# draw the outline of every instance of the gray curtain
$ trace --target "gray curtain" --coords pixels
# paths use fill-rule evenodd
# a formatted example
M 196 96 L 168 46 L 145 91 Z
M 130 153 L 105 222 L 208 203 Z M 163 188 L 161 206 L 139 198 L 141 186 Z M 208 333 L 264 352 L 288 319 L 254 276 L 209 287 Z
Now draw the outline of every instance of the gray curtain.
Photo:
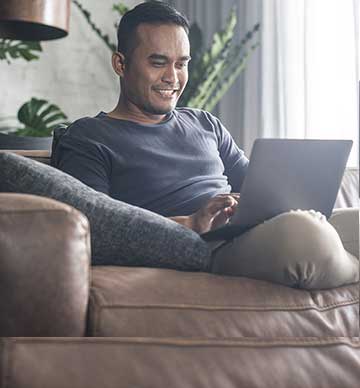
M 239 146 L 249 155 L 254 139 L 262 135 L 261 122 L 261 92 L 260 94 L 261 80 L 259 80 L 261 60 L 261 51 L 259 47 L 253 54 L 246 68 L 237 81 L 227 93 L 217 107 L 214 112 L 221 120 L 230 132 Z M 237 33 L 239 42 L 245 33 L 250 29 L 258 22 L 261 22 L 262 0 L 221 0 L 173 0 L 169 2 L 188 17 L 191 23 L 195 21 L 198 23 L 203 32 L 207 45 L 211 43 L 212 35 L 219 30 L 224 27 L 226 20 L 233 5 L 235 4 L 237 8 L 238 21 L 237 26 Z

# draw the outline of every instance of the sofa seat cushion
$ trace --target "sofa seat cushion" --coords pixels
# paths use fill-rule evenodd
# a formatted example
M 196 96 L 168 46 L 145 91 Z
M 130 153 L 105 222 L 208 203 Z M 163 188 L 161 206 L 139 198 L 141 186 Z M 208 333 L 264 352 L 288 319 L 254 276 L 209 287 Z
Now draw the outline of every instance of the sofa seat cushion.
M 329 290 L 311 291 L 290 288 L 263 281 L 239 277 L 228 277 L 205 273 L 185 272 L 165 269 L 100 266 L 93 268 L 89 310 L 88 335 L 92 336 L 151 337 L 199 337 L 216 338 L 261 337 L 267 338 L 282 337 L 300 337 L 359 336 L 359 284 Z

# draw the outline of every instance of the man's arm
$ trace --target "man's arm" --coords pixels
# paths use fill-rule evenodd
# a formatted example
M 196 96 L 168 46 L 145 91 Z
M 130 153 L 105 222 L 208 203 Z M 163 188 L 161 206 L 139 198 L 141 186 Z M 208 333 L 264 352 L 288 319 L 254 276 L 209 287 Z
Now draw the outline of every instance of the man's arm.
M 227 176 L 229 184 L 234 192 L 239 192 L 246 174 L 249 162 L 243 151 L 237 145 L 229 132 L 221 122 L 215 117 L 209 114 L 215 126 L 215 130 L 218 140 L 218 149 L 220 157 L 224 165 L 224 175 Z

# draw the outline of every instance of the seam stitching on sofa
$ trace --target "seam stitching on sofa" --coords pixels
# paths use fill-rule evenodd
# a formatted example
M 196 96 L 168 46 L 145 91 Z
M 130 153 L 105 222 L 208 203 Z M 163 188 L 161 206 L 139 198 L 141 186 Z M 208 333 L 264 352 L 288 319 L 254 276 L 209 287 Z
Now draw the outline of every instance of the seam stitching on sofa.
M 87 331 L 87 335 L 91 336 L 91 333 L 94 333 L 94 336 L 98 336 L 96 334 L 96 326 L 95 322 L 97 311 L 96 309 L 92 307 L 94 303 L 94 297 L 92 293 L 90 292 L 89 298 L 88 309 L 88 316 Z
M 86 253 L 88 254 L 87 267 L 87 284 L 88 288 L 87 299 L 87 303 L 85 313 L 84 331 L 84 335 L 86 335 L 87 330 L 88 318 L 90 303 L 91 291 L 90 293 L 91 287 L 91 250 L 90 233 L 90 229 L 88 224 L 85 228 L 86 233 L 84 233 L 83 240 L 84 240 L 84 244 L 86 247 Z
M 98 303 L 98 310 L 97 308 L 96 313 L 94 321 L 94 335 L 97 336 L 100 331 L 100 330 L 101 312 L 102 308 L 100 303 Z
M 3 387 L 5 388 L 10 387 L 11 376 L 12 356 L 13 348 L 10 343 L 13 342 L 11 339 L 5 339 L 4 344 L 4 356 L 5 354 L 4 366 Z
M 90 299 L 91 299 L 93 304 L 97 305 L 97 307 L 96 308 L 92 308 L 93 320 L 92 318 L 93 326 L 93 336 L 98 336 L 99 329 L 101 316 L 101 310 L 103 305 L 101 302 L 101 296 L 96 290 L 92 288 L 90 291 L 91 296 Z
M 7 340 L 6 338 L 2 338 L 0 341 L 1 341 L 0 348 L 0 363 L 1 361 L 0 370 L 0 378 L 1 376 L 0 386 L 6 388 L 6 384 L 7 366 L 7 348 L 6 346 Z
M 34 208 L 36 209 L 22 209 L 4 210 L 0 210 L 0 215 L 6 214 L 14 214 L 16 215 L 26 213 L 32 213 L 36 212 L 37 213 L 58 212 L 66 214 L 73 214 L 77 215 L 78 211 L 74 211 L 74 209 L 69 209 L 49 208 L 50 209 L 38 208 L 40 209 Z M 47 197 L 43 197 L 41 198 L 50 199 Z
M 259 310 L 270 311 L 275 309 L 278 310 L 284 309 L 293 310 L 307 310 L 314 309 L 320 311 L 324 311 L 329 310 L 333 308 L 341 306 L 345 306 L 355 304 L 359 302 L 359 298 L 354 298 L 356 299 L 351 299 L 344 302 L 335 303 L 319 307 L 315 305 L 293 305 L 271 306 L 238 306 L 240 307 L 232 306 L 216 306 L 194 305 L 168 304 L 151 304 L 147 305 L 137 304 L 115 304 L 111 305 L 105 304 L 99 304 L 99 308 L 105 308 L 109 309 L 116 308 L 146 308 L 175 309 L 192 310 L 196 309 L 201 310 L 215 310 L 224 311 L 235 310 L 233 311 L 251 310 L 255 311 Z
M 319 337 L 303 337 L 288 339 L 290 338 L 280 337 L 274 340 L 265 340 L 260 338 L 255 341 L 252 339 L 241 338 L 225 339 L 187 339 L 165 338 L 164 339 L 144 337 L 124 337 L 120 338 L 114 337 L 103 338 L 101 337 L 95 338 L 89 337 L 82 339 L 75 339 L 70 337 L 66 337 L 59 339 L 55 337 L 51 338 L 27 338 L 15 339 L 13 342 L 21 344 L 34 343 L 42 344 L 47 342 L 51 344 L 57 343 L 62 344 L 91 344 L 95 343 L 104 344 L 115 344 L 150 345 L 187 346 L 216 347 L 246 347 L 250 346 L 261 347 L 268 347 L 307 346 L 314 346 L 318 345 L 323 346 L 347 345 L 353 348 L 360 348 L 360 342 L 357 336 L 355 341 L 352 337 L 330 337 L 322 339 Z

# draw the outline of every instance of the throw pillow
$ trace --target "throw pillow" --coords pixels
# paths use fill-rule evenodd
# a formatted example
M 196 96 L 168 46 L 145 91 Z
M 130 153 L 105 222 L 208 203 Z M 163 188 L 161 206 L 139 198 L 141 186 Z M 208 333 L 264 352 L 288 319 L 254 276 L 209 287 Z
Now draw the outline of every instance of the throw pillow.
M 171 220 L 147 210 L 130 205 L 113 199 L 102 193 L 95 191 L 78 180 L 54 168 L 12 153 L 0 153 L 0 192 L 12 192 L 32 194 L 52 198 L 68 204 L 79 210 L 88 217 L 91 229 L 92 263 L 96 265 L 106 265 L 147 266 L 168 268 L 193 271 L 200 270 L 206 270 L 209 266 L 211 253 L 208 245 L 197 233 Z

